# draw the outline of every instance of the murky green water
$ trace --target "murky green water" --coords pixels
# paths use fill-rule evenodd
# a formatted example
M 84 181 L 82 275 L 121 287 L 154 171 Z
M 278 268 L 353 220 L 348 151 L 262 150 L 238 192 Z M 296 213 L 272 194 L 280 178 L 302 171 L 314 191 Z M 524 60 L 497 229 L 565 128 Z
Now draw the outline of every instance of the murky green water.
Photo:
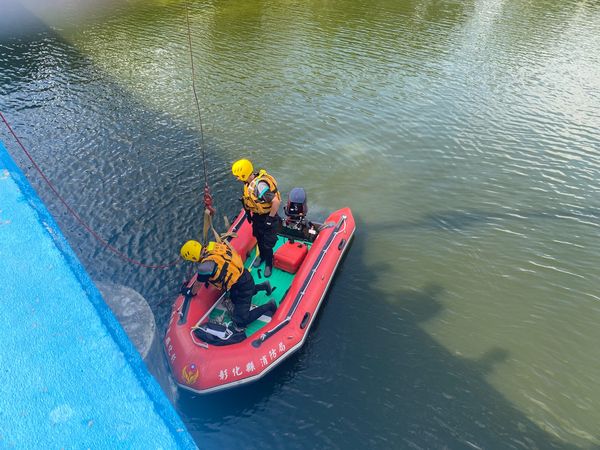
M 196 69 L 211 183 L 220 213 L 234 215 L 239 187 L 228 173 L 231 161 L 246 155 L 275 174 L 285 192 L 296 186 L 305 186 L 314 218 L 348 204 L 359 224 L 354 242 L 304 349 L 265 379 L 246 388 L 202 398 L 170 390 L 167 378 L 161 380 L 199 445 L 206 448 L 532 448 L 595 448 L 600 445 L 600 366 L 597 342 L 600 338 L 600 4 L 592 1 L 323 1 L 228 1 L 195 1 L 190 8 Z M 199 231 L 202 176 L 183 2 L 153 2 L 75 26 L 69 16 L 45 16 L 46 31 L 0 41 L 0 108 L 63 195 L 100 234 L 132 257 L 158 263 L 172 260 L 180 243 Z M 160 272 L 133 267 L 107 253 L 82 231 L 42 184 L 4 128 L 0 137 L 26 169 L 94 279 L 133 286 L 149 300 L 162 331 L 186 267 Z

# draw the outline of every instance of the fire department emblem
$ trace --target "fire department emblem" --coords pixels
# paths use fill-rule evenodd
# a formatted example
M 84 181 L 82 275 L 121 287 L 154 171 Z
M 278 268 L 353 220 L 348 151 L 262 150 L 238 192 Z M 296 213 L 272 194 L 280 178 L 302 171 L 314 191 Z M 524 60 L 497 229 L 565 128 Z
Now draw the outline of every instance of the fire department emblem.
M 194 364 L 190 364 L 188 365 L 187 365 L 183 368 L 182 373 L 183 378 L 188 385 L 193 385 L 191 384 L 195 383 L 199 376 L 199 371 L 198 367 Z

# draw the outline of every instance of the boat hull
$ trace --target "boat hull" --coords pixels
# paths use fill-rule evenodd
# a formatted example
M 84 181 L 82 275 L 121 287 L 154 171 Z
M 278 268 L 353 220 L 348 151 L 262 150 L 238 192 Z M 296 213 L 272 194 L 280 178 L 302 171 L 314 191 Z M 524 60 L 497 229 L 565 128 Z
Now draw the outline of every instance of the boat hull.
M 180 387 L 198 393 L 207 393 L 233 387 L 254 381 L 264 376 L 302 346 L 330 285 L 338 267 L 355 231 L 355 223 L 349 207 L 333 212 L 326 220 L 287 290 L 270 322 L 241 342 L 224 346 L 214 346 L 200 341 L 193 333 L 193 328 L 200 320 L 204 321 L 222 294 L 212 286 L 200 288 L 187 307 L 185 323 L 180 323 L 185 300 L 182 295 L 178 296 L 173 306 L 164 342 L 165 350 L 173 376 Z M 251 227 L 242 211 L 233 224 L 231 230 L 237 234 L 229 243 L 245 258 L 251 253 L 256 244 Z

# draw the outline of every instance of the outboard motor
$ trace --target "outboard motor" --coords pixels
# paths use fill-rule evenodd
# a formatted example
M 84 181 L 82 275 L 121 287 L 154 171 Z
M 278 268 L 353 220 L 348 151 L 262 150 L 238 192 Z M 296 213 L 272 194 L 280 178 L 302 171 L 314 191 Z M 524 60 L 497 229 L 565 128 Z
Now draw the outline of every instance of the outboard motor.
M 287 206 L 284 207 L 284 211 L 286 216 L 284 225 L 287 230 L 288 235 L 304 239 L 308 239 L 312 242 L 316 237 L 318 233 L 316 226 L 312 222 L 307 222 L 306 217 L 308 211 L 307 202 L 307 196 L 305 190 L 302 188 L 294 188 L 289 192 Z
M 305 223 L 307 211 L 307 197 L 304 188 L 294 188 L 289 192 L 287 206 L 283 208 L 286 215 L 286 226 L 293 228 L 298 228 Z

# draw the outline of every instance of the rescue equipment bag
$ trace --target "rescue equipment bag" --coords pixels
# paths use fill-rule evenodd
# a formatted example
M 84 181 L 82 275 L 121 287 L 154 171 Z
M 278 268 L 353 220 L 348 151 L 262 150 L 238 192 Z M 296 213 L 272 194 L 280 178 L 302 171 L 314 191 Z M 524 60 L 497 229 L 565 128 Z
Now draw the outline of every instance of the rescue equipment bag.
M 221 324 L 210 322 L 208 322 L 194 329 L 194 335 L 206 343 L 218 346 L 221 346 L 233 344 L 243 341 L 246 337 L 244 330 L 237 331 L 228 325 Z

